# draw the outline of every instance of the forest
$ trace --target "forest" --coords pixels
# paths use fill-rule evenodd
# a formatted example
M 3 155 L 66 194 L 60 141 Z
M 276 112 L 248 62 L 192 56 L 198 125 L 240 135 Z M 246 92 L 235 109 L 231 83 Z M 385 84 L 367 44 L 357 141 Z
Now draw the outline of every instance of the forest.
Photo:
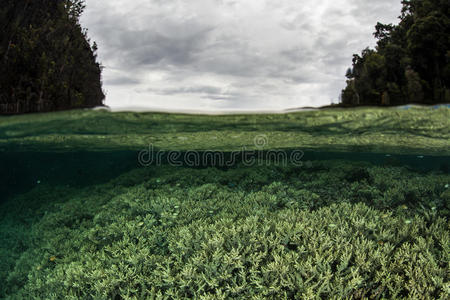
M 346 106 L 367 105 L 400 105 L 409 103 L 422 104 L 450 103 L 450 2 L 446 0 L 403 0 L 399 25 L 376 23 L 374 36 L 377 40 L 377 45 L 374 50 L 367 48 L 360 55 L 354 54 L 353 59 L 353 66 L 346 71 L 347 85 L 342 92 L 342 105 Z
M 84 0 L 3 0 L 0 9 L 0 25 L 3 29 L 0 33 L 0 114 L 10 114 L 53 111 L 101 106 L 105 97 L 102 87 L 101 75 L 102 67 L 97 61 L 97 45 L 89 40 L 86 30 L 80 24 L 79 19 L 85 7 Z M 347 85 L 341 95 L 341 106 L 373 105 L 378 106 L 400 105 L 410 103 L 423 104 L 450 103 L 450 2 L 446 0 L 403 0 L 399 25 L 376 23 L 374 36 L 378 40 L 375 49 L 365 48 L 361 54 L 353 54 L 353 66 L 346 71 Z
M 91 43 L 87 36 L 87 31 L 80 26 L 79 19 L 85 7 L 83 0 L 3 0 L 0 9 L 0 73 L 0 114 L 10 114 L 53 111 L 77 108 L 83 108 L 101 106 L 105 97 L 102 89 L 101 76 L 102 67 L 97 61 L 96 53 L 97 47 L 95 43 Z

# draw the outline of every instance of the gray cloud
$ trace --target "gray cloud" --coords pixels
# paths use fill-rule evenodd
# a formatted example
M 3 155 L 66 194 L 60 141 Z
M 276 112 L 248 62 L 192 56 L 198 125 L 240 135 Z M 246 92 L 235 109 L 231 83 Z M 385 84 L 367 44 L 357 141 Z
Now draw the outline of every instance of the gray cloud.
M 185 93 L 204 94 L 219 94 L 223 91 L 219 88 L 210 86 L 200 86 L 198 87 L 191 87 L 179 88 L 170 90 L 171 93 Z
M 122 45 L 127 45 L 127 48 L 121 50 L 124 60 L 120 62 L 123 67 L 129 67 L 131 63 L 134 67 L 139 68 L 150 66 L 181 65 L 191 64 L 195 59 L 194 55 L 202 50 L 204 42 L 210 29 L 204 29 L 203 31 L 191 33 L 187 36 L 179 37 L 164 35 L 156 32 L 146 31 L 124 32 L 117 37 Z
M 105 88 L 108 92 L 107 104 L 114 106 L 130 105 L 175 108 L 250 109 L 281 108 L 309 105 L 324 105 L 337 98 L 345 83 L 345 69 L 351 65 L 352 55 L 375 43 L 372 37 L 373 27 L 377 21 L 396 22 L 396 17 L 400 12 L 400 0 L 365 1 L 361 0 L 311 0 L 307 1 L 285 0 L 272 1 L 264 0 L 194 0 L 190 1 L 168 0 L 136 0 L 132 2 L 123 0 L 98 1 L 90 0 L 81 24 L 89 28 L 89 34 L 99 45 L 99 56 L 105 68 L 104 75 Z
M 118 76 L 116 77 L 111 77 L 105 80 L 103 83 L 107 85 L 128 85 L 139 84 L 142 82 L 137 78 L 130 77 L 124 76 Z

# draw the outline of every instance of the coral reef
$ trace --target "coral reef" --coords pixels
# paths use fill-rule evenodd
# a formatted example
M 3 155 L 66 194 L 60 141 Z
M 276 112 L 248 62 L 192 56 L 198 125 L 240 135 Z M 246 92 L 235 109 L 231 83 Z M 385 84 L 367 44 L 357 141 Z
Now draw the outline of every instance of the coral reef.
M 106 183 L 83 188 L 72 188 L 41 185 L 2 204 L 0 224 L 0 296 L 12 299 L 258 299 L 314 299 L 319 298 L 344 299 L 448 299 L 450 295 L 449 269 L 450 247 L 448 186 L 450 175 L 442 172 L 423 173 L 401 167 L 331 160 L 309 162 L 307 167 L 269 165 L 249 167 L 239 165 L 227 170 L 212 168 L 196 169 L 166 166 L 136 169 Z

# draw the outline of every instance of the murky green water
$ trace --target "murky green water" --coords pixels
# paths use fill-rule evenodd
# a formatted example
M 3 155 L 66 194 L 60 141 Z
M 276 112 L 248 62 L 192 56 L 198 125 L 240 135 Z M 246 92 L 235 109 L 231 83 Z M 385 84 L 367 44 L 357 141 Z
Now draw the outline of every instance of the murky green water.
M 0 118 L 0 208 L 0 298 L 23 299 L 232 299 L 249 299 L 376 298 L 447 299 L 450 295 L 449 273 L 450 233 L 448 220 L 450 203 L 450 108 L 412 108 L 328 110 L 275 115 L 194 116 L 153 113 L 111 113 L 104 111 L 78 111 Z

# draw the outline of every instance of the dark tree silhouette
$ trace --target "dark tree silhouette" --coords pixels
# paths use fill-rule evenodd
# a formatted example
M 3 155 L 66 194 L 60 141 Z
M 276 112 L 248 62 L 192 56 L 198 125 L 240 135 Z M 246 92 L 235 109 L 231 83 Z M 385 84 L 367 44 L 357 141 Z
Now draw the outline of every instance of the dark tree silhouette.
M 86 31 L 80 26 L 79 18 L 85 7 L 82 0 L 3 0 L 0 9 L 0 26 L 2 30 L 0 34 L 0 113 L 7 114 L 50 111 L 98 106 L 103 105 L 104 95 L 101 85 L 101 67 L 96 60 L 96 45 L 91 46 Z
M 347 86 L 342 92 L 342 104 L 351 106 L 356 105 L 396 105 L 408 103 L 430 104 L 437 103 L 450 103 L 450 2 L 446 0 L 404 0 L 399 25 L 376 23 L 374 36 L 378 39 L 376 50 L 364 49 L 361 55 L 354 55 L 352 68 L 346 71 Z

